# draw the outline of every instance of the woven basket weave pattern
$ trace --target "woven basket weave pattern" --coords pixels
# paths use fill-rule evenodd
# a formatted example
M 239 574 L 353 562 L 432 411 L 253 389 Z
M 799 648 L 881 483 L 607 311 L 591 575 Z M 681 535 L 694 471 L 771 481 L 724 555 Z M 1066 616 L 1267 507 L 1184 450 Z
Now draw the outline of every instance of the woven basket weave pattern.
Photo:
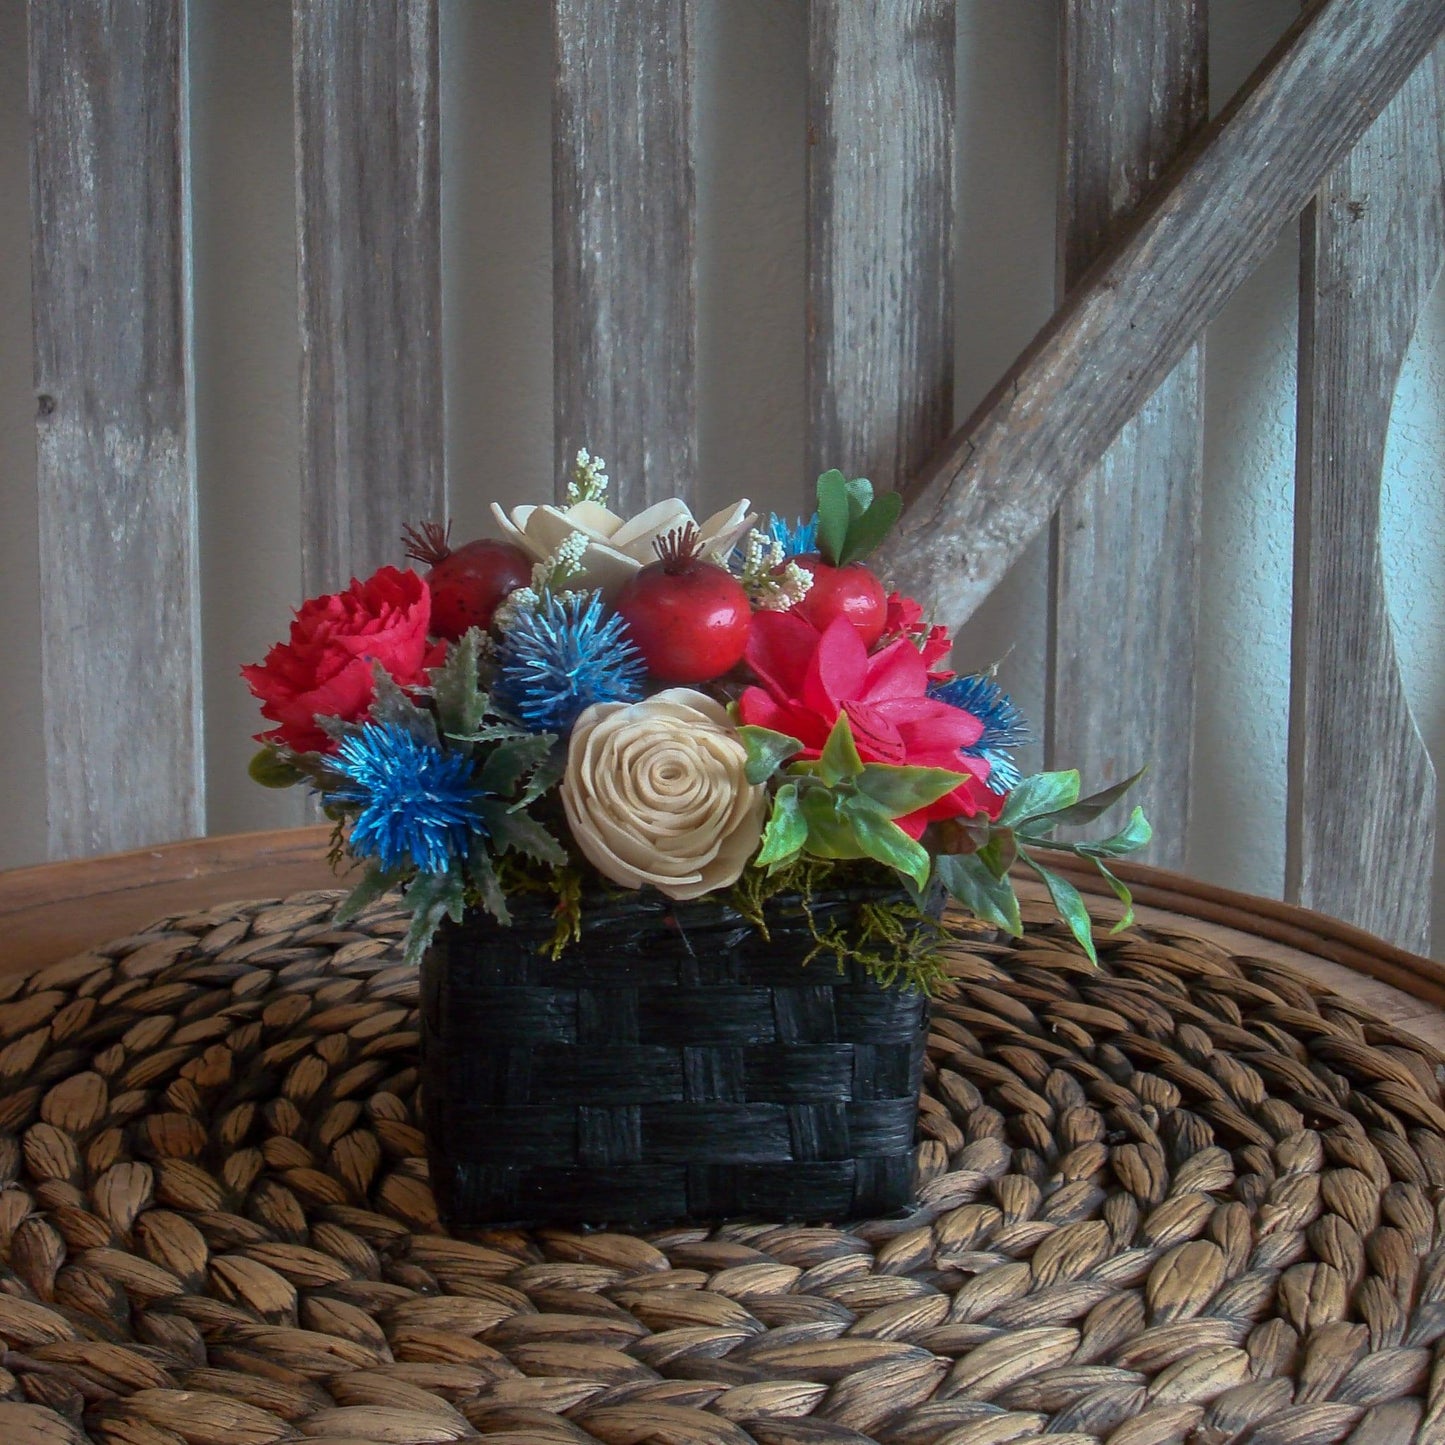
M 839 973 L 828 960 L 801 967 L 813 938 L 797 908 L 780 911 L 766 938 L 729 910 L 708 904 L 589 918 L 583 941 L 555 961 L 539 952 L 536 928 L 502 929 L 483 915 L 443 929 L 423 968 L 423 1075 L 433 1180 L 444 1214 L 459 1227 L 502 1221 L 703 1219 L 743 1213 L 785 1218 L 877 1216 L 909 1203 L 927 1016 L 926 999 L 911 989 L 879 987 L 855 965 Z M 821 921 L 846 921 L 857 901 L 838 897 L 813 908 Z
M 1445 1436 L 1445 1061 L 1429 1045 L 1289 969 L 1154 924 L 1098 939 L 1102 966 L 1093 970 L 1047 907 L 1025 904 L 1022 940 L 953 949 L 925 1060 L 916 1209 L 905 1218 L 819 1227 L 754 1221 L 633 1233 L 491 1230 L 480 1242 L 446 1237 L 428 1180 L 416 1083 L 418 973 L 399 962 L 406 917 L 389 901 L 338 927 L 335 893 L 217 907 L 170 919 L 32 974 L 0 978 L 0 1441 L 70 1445 L 487 1440 L 510 1445 L 963 1445 L 1043 1439 L 1054 1445 L 1426 1445 Z

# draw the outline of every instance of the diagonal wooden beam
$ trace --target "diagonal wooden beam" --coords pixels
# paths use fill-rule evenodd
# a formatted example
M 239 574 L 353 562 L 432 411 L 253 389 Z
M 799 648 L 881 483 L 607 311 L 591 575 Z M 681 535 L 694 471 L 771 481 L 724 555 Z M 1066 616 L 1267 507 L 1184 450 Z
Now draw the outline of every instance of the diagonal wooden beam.
M 1100 461 L 1106 449 L 1275 243 L 1279 229 L 1300 213 L 1324 177 L 1341 161 L 1445 31 L 1445 6 L 1438 0 L 1317 0 L 1299 19 L 1227 109 L 1209 126 L 1001 381 L 908 491 L 909 506 L 880 563 L 903 583 L 928 587 L 949 624 L 967 619 L 1051 516 L 1066 491 Z

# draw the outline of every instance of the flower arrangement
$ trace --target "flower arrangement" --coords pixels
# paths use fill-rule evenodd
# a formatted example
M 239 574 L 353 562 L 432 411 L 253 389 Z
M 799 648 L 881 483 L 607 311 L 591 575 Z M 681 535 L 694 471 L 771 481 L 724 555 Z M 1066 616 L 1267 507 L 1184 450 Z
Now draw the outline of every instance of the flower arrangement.
M 287 639 L 243 673 L 270 724 L 250 772 L 267 786 L 310 785 L 338 828 L 334 853 L 363 865 L 342 917 L 398 886 L 412 914 L 406 956 L 418 960 L 441 921 L 480 907 L 504 926 L 518 897 L 551 899 L 558 954 L 582 934 L 589 895 L 649 889 L 677 902 L 717 895 L 765 929 L 764 904 L 779 893 L 807 899 L 834 887 L 890 888 L 857 934 L 815 929 L 815 952 L 860 960 L 882 978 L 930 988 L 941 978 L 937 930 L 922 926 L 940 889 L 981 920 L 1016 935 L 1022 927 L 1009 872 L 1018 860 L 1035 870 L 1085 952 L 1094 955 L 1089 919 L 1080 894 L 1032 853 L 1041 842 L 1091 858 L 1127 908 L 1129 896 L 1107 861 L 1145 845 L 1151 832 L 1138 807 L 1121 830 L 1094 843 L 1058 843 L 1055 829 L 1096 819 L 1134 780 L 1084 798 L 1075 771 L 1021 776 L 1013 752 L 1031 739 L 1026 723 L 990 674 L 950 671 L 951 636 L 913 599 L 888 590 L 864 562 L 898 519 L 900 498 L 833 470 L 818 478 L 815 515 L 760 523 L 745 499 L 699 523 L 680 500 L 664 501 L 627 520 L 607 508 L 604 463 L 581 451 L 562 506 L 492 507 L 504 538 L 452 547 L 443 526 L 408 529 L 408 556 L 427 572 L 389 567 L 299 608 Z

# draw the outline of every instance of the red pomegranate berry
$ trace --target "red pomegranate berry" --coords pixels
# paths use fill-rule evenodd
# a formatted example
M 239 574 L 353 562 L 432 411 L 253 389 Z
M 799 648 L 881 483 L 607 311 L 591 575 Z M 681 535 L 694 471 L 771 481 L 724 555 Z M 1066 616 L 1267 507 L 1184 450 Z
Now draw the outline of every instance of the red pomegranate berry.
M 877 577 L 861 563 L 852 563 L 839 567 L 827 563 L 815 552 L 788 559 L 812 575 L 812 585 L 794 610 L 822 631 L 838 616 L 845 616 L 860 634 L 866 646 L 871 647 L 881 636 L 886 625 L 887 607 L 884 589 Z
M 431 596 L 431 635 L 454 642 L 473 627 L 488 628 L 498 605 L 513 591 L 529 584 L 532 572 L 532 560 L 516 545 L 491 539 L 475 540 L 452 550 L 448 542 L 450 527 L 428 522 L 418 529 L 407 526 L 407 556 L 430 566 L 425 579 Z
M 653 676 L 670 683 L 698 683 L 721 676 L 742 661 L 752 620 L 748 596 L 736 578 L 725 569 L 698 556 L 698 529 L 689 523 L 653 543 L 660 560 L 644 567 L 624 585 L 615 602 L 616 610 L 625 618 L 631 638 Z

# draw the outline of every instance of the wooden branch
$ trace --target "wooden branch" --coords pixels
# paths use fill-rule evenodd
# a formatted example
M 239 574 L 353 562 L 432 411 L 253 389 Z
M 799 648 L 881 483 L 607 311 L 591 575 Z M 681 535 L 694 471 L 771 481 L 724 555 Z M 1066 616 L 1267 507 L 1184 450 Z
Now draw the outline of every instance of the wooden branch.
M 1344 163 L 1331 173 L 1303 221 L 1293 660 L 1287 886 L 1289 896 L 1421 953 L 1429 949 L 1435 845 L 1435 772 L 1406 700 L 1394 648 L 1380 540 L 1380 500 L 1390 415 L 1404 356 L 1445 259 L 1445 166 L 1442 162 L 1442 127 L 1445 123 L 1445 47 L 1444 42 L 1419 68 Z
M 578 449 L 584 446 L 607 460 L 614 508 L 628 515 L 669 496 L 692 496 L 696 463 L 696 277 L 693 86 L 694 0 L 554 0 L 556 75 L 553 134 L 555 458 L 559 497 Z
M 954 5 L 949 0 L 814 0 L 809 7 L 809 320 L 808 337 L 809 459 L 813 475 L 835 466 L 894 490 L 912 476 L 948 434 L 953 414 L 953 265 Z
M 293 0 L 297 174 L 298 274 L 301 338 L 303 585 L 308 594 L 335 589 L 383 564 L 401 562 L 403 524 L 441 516 L 445 509 L 440 256 L 440 185 L 436 0 Z
M 1304 13 L 1232 105 L 1207 128 L 1115 246 L 1100 259 L 1010 371 L 909 491 L 910 506 L 879 564 L 905 582 L 939 599 L 943 619 L 955 624 L 969 616 L 1052 515 L 1064 493 L 1085 475 L 1274 244 L 1279 227 L 1298 215 L 1325 175 L 1339 163 L 1445 31 L 1445 7 L 1436 0 L 1320 0 Z
M 1198 608 L 1196 574 L 1203 458 L 1202 345 L 1195 345 L 1108 449 L 1102 461 L 1063 499 L 1053 527 L 1046 741 L 1051 766 L 1078 767 L 1093 788 L 1112 785 L 1147 763 L 1151 770 L 1129 803 L 1143 804 L 1156 829 L 1148 857 L 1169 866 L 1182 866 L 1187 841 L 1194 715 L 1194 658 Z M 1111 233 L 1207 119 L 1207 0 L 1065 0 L 1063 50 L 1065 124 L 1060 246 L 1061 290 L 1067 291 L 1104 249 Z M 1102 621 L 1109 633 L 1110 685 L 1100 688 L 1096 644 Z
M 71 857 L 188 836 L 204 829 L 200 728 L 200 668 L 184 118 L 186 106 L 183 7 L 179 0 L 31 0 L 29 11 L 34 369 L 37 404 L 43 698 L 48 740 L 47 785 L 50 854 Z

